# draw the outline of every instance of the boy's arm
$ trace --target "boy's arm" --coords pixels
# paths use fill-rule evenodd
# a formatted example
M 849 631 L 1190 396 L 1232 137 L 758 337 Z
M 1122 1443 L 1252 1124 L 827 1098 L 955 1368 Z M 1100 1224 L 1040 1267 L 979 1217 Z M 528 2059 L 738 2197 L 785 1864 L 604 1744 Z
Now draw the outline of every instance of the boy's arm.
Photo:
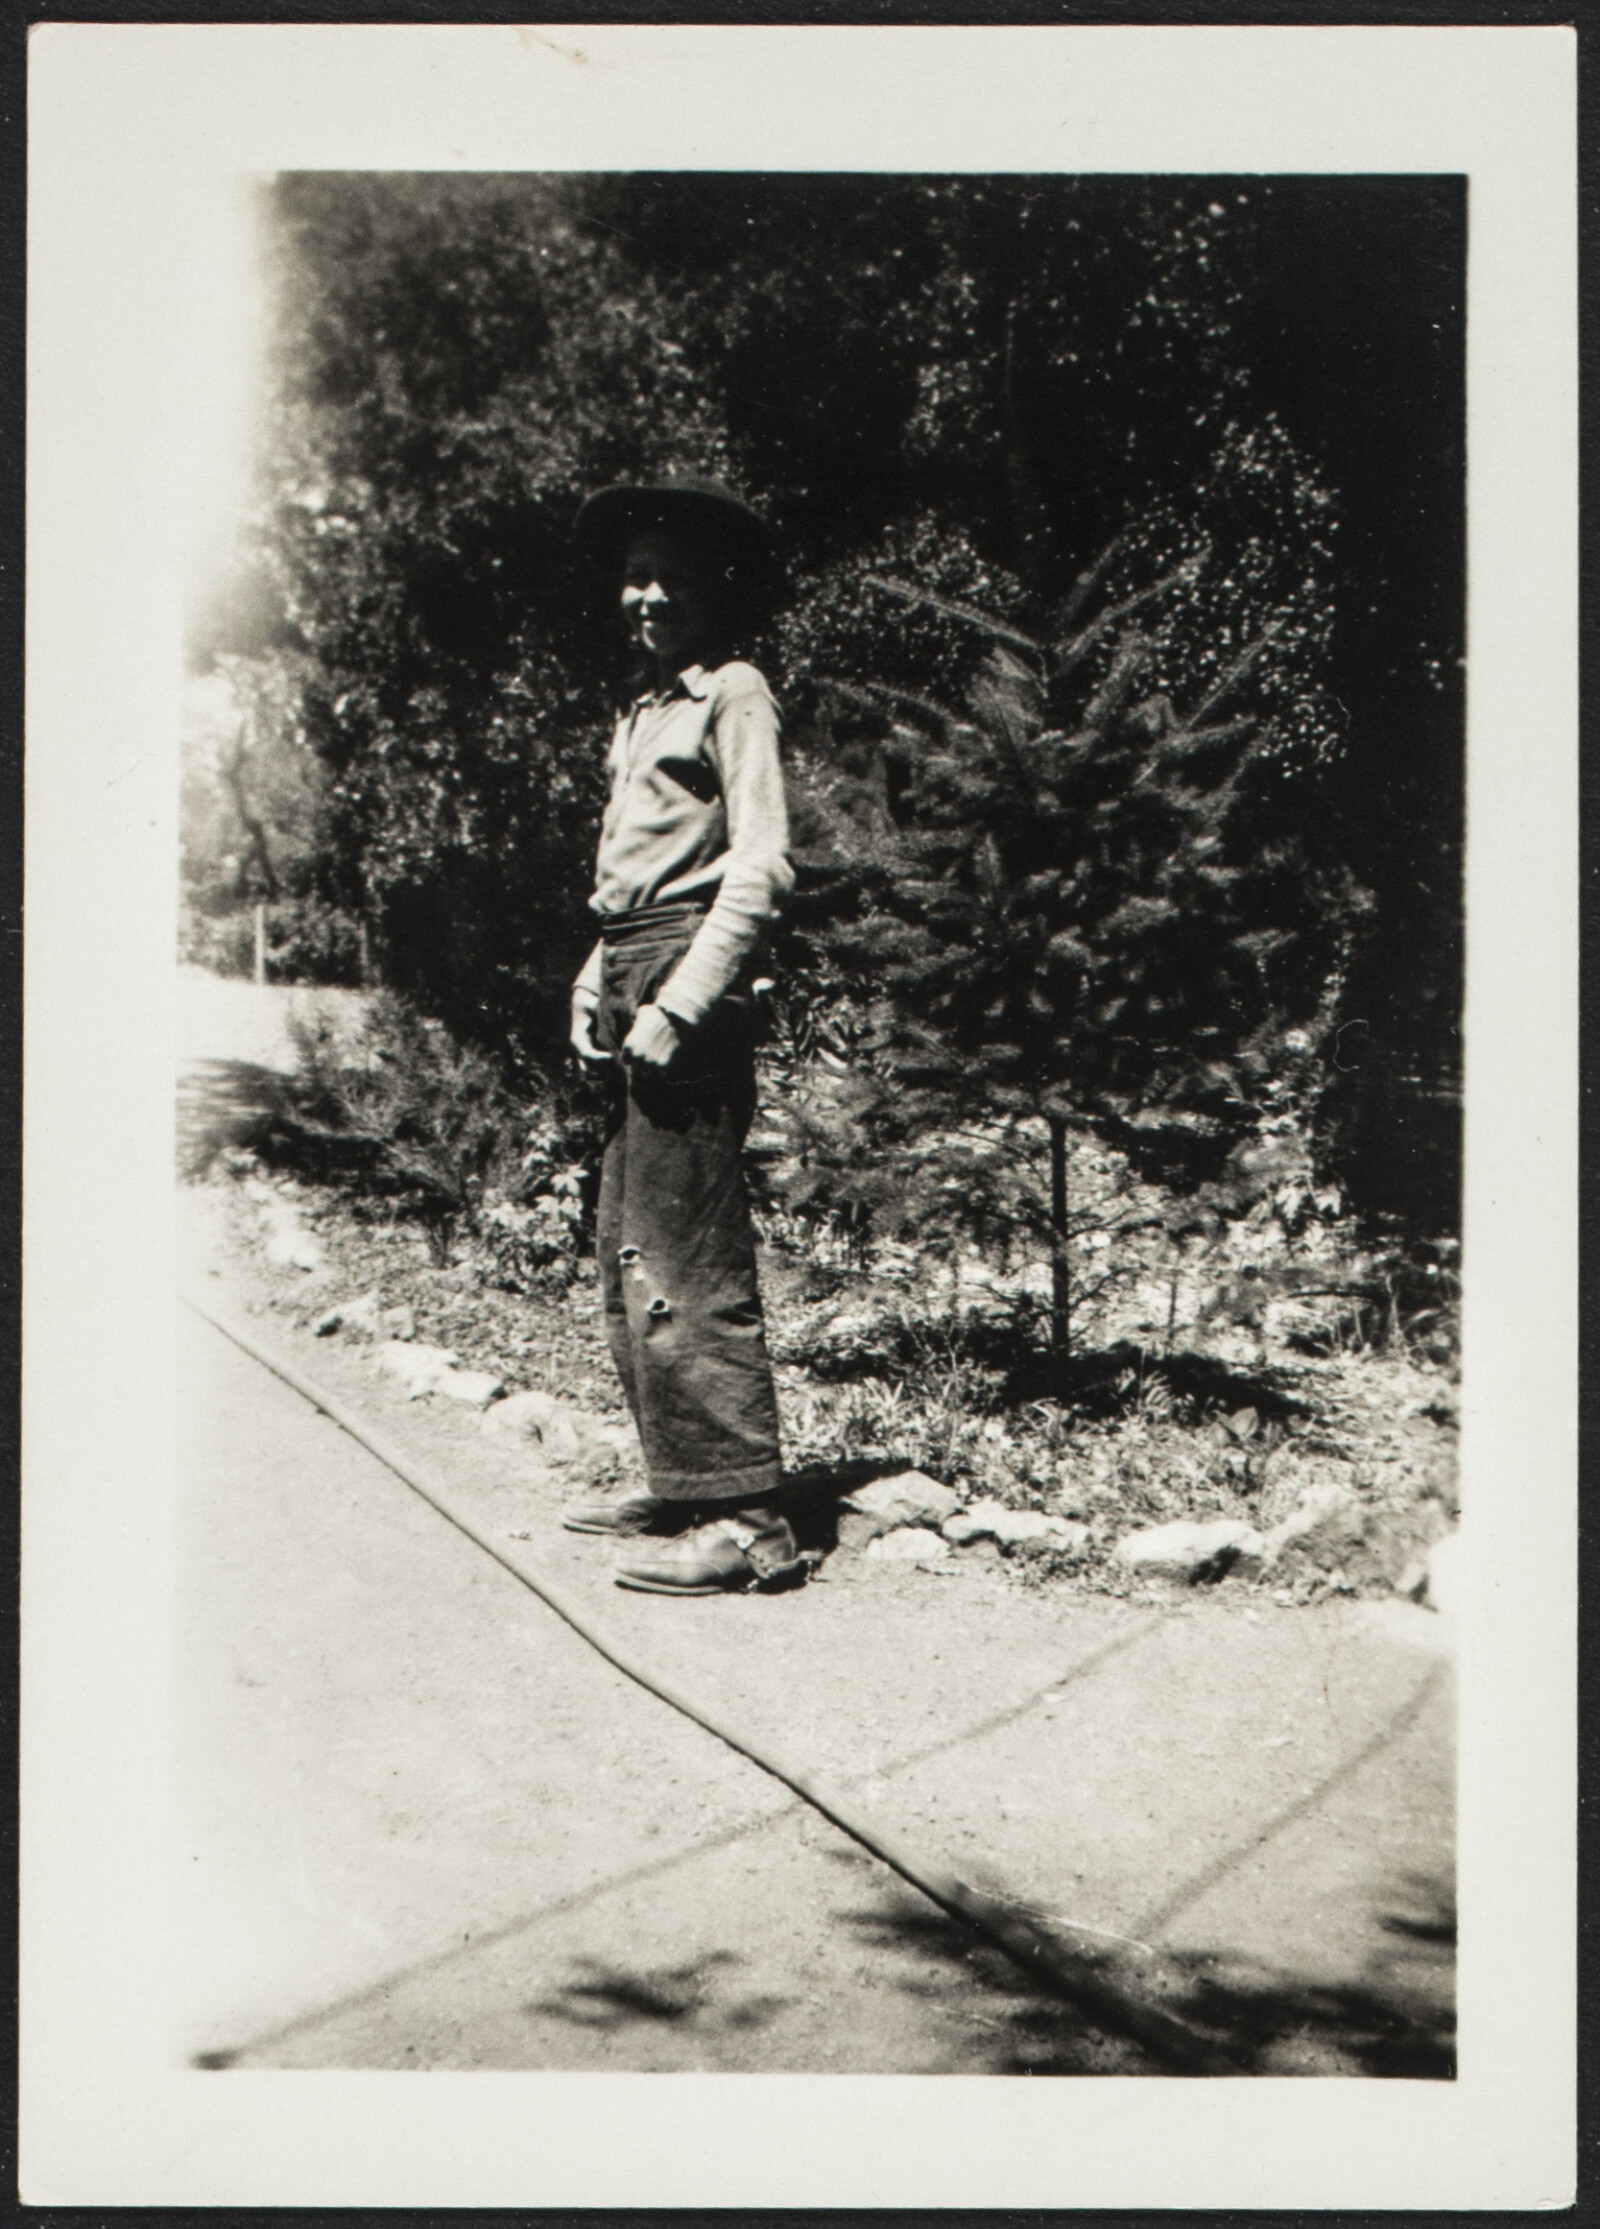
M 570 1042 L 580 1061 L 586 1065 L 608 1064 L 611 1056 L 601 1051 L 594 1042 L 593 1027 L 600 1003 L 602 943 L 597 942 L 574 983 L 571 996 Z
M 715 900 L 681 961 L 653 1001 L 675 1021 L 691 1027 L 700 1022 L 734 981 L 764 929 L 776 919 L 794 884 L 775 704 L 765 688 L 751 688 L 720 706 L 708 748 L 718 775 L 727 818 L 728 850 L 726 867 Z
M 601 992 L 603 939 L 592 949 L 572 987 L 573 1002 L 582 1001 L 591 1006 L 597 1005 Z
M 571 996 L 575 1015 L 580 1006 L 591 1013 L 598 1007 L 603 985 L 602 960 L 604 940 L 599 940 L 593 947 L 573 984 Z M 607 754 L 606 765 L 611 784 L 611 797 L 614 804 L 625 765 L 627 741 L 633 723 L 630 719 L 618 722 Z

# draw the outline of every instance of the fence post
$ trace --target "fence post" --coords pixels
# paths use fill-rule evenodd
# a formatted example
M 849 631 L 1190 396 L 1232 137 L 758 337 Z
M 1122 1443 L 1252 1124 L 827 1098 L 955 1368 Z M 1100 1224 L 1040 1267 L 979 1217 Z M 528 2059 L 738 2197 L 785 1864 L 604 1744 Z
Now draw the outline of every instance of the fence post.
M 265 905 L 258 901 L 254 909 L 254 979 L 257 984 L 266 984 L 266 950 Z

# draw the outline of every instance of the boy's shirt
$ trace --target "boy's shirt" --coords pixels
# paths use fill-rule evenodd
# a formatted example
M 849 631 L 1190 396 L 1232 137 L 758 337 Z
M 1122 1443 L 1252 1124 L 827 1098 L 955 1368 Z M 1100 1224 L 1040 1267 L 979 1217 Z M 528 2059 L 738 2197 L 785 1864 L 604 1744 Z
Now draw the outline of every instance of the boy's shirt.
M 642 696 L 617 726 L 608 761 L 612 786 L 600 840 L 592 908 L 602 916 L 675 901 L 709 901 L 709 912 L 654 1003 L 688 1026 L 698 1023 L 730 984 L 793 888 L 776 704 L 762 674 L 746 661 L 731 661 L 711 670 L 691 664 L 663 694 Z M 596 946 L 574 987 L 599 995 L 601 946 Z

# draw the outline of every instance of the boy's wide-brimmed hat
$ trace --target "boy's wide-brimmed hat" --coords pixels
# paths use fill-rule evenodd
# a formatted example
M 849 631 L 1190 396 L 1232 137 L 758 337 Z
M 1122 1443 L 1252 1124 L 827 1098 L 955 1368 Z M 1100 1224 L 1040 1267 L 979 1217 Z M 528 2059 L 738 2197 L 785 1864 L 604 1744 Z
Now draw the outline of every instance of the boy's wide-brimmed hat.
M 580 552 L 602 562 L 620 566 L 632 535 L 653 528 L 670 531 L 702 545 L 715 560 L 736 567 L 745 593 L 762 600 L 776 591 L 782 574 L 776 539 L 767 522 L 747 503 L 716 483 L 684 479 L 656 483 L 611 486 L 589 497 L 579 511 L 575 531 Z

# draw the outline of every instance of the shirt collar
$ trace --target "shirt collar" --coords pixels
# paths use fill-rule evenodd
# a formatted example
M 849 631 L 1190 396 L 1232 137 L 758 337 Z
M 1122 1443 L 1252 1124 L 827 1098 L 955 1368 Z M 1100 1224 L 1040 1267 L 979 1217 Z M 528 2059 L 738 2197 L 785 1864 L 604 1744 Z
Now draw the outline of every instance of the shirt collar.
M 664 692 L 646 691 L 636 701 L 636 709 L 655 701 L 669 701 L 677 697 L 684 696 L 703 702 L 710 693 L 712 678 L 710 670 L 698 663 L 692 663 L 680 672 Z

